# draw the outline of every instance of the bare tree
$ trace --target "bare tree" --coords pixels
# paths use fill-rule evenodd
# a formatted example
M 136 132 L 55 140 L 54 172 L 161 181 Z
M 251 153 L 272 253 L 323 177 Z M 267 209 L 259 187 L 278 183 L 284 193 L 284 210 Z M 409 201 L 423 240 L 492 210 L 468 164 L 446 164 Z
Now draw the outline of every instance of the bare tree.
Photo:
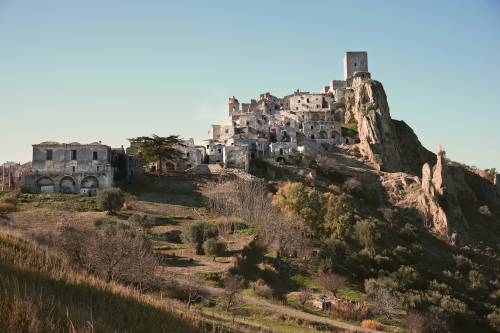
M 122 230 L 116 230 L 105 232 L 98 231 L 80 230 L 72 227 L 64 226 L 61 231 L 60 249 L 65 253 L 70 261 L 75 265 L 108 281 L 112 280 L 117 282 L 131 284 L 141 289 L 146 289 L 153 285 L 156 281 L 155 271 L 158 265 L 157 259 L 154 255 L 150 245 L 141 235 L 131 235 Z
M 208 207 L 213 211 L 226 216 L 234 216 L 240 219 L 246 224 L 255 228 L 258 239 L 268 246 L 274 245 L 277 247 L 279 255 L 296 255 L 302 252 L 308 242 L 302 231 L 302 227 L 299 221 L 292 217 L 285 216 L 279 209 L 272 204 L 272 194 L 268 192 L 262 181 L 237 179 L 230 181 L 213 183 L 206 187 L 203 192 L 207 202 Z
M 305 306 L 305 305 L 312 297 L 312 293 L 311 289 L 306 287 L 307 288 L 302 288 L 299 292 L 298 299 L 302 307 L 303 310 Z
M 391 316 L 397 313 L 402 307 L 400 300 L 387 288 L 381 287 L 377 291 L 373 298 L 376 305 L 376 312 L 386 316 L 387 318 L 391 318 Z
M 339 289 L 346 286 L 346 278 L 342 276 L 335 273 L 322 273 L 315 278 L 315 280 L 318 285 L 332 293 L 335 297 L 337 297 L 337 293 L 338 289 Z
M 223 295 L 225 302 L 225 310 L 229 312 L 233 310 L 237 306 L 239 302 L 240 293 L 244 286 L 244 280 L 242 276 L 236 275 L 228 275 L 224 281 L 224 295 Z

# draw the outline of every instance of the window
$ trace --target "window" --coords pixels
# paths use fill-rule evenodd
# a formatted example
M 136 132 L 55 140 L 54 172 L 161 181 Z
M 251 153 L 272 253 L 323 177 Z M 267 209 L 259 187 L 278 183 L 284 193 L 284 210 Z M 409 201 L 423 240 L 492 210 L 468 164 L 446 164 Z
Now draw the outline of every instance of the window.
M 357 63 L 354 63 L 355 68 L 357 65 Z
M 316 108 L 319 108 L 319 105 L 316 105 Z
M 220 148 L 219 147 L 218 151 L 220 154 L 222 152 Z
M 75 150 L 71 150 L 71 160 L 77 160 L 77 151 Z
M 209 145 L 206 146 L 208 150 L 209 146 Z
M 188 151 L 186 154 L 187 157 L 190 157 L 190 153 Z
M 95 151 L 93 153 L 93 160 L 98 160 L 98 153 L 99 152 Z
M 52 160 L 53 151 L 50 149 L 49 148 L 46 152 L 46 160 Z
M 72 166 L 72 172 L 74 173 L 76 169 L 76 167 L 74 166 Z
M 226 134 L 230 132 L 229 131 L 228 129 L 225 129 L 225 132 Z
M 246 123 L 247 127 L 249 125 L 249 121 L 247 121 Z
M 309 98 L 308 97 L 306 101 L 307 101 L 308 104 L 309 102 Z
M 310 125 L 312 126 L 309 128 L 314 129 L 314 126 Z

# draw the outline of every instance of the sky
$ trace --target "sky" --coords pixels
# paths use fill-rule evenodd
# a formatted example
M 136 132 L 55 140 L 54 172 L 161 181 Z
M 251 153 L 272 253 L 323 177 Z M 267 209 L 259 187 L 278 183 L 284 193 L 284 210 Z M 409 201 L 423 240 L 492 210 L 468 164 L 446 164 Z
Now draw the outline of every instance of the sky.
M 0 0 L 0 161 L 30 161 L 32 152 L 31 144 L 48 141 L 89 143 L 99 141 L 114 147 L 127 146 L 127 138 L 152 134 L 165 135 L 176 134 L 199 141 L 205 138 L 210 125 L 223 121 L 227 114 L 227 98 L 233 95 L 244 103 L 265 91 L 280 97 L 297 89 L 317 92 L 331 80 L 343 78 L 342 58 L 345 51 L 367 51 L 371 77 L 383 83 L 393 118 L 403 120 L 411 126 L 423 144 L 433 152 L 441 144 L 451 159 L 483 168 L 500 167 L 500 0 L 458 1 L 314 1 L 232 0 L 194 1 Z

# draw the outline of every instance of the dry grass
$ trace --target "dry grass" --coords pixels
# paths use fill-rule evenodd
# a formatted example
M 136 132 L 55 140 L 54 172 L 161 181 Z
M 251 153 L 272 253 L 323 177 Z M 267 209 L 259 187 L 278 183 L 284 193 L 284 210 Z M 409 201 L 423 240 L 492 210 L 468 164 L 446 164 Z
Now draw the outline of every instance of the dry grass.
M 10 235 L 0 234 L 0 332 L 95 332 L 192 332 L 213 330 L 212 323 L 208 324 L 190 312 L 180 313 L 181 305 L 172 300 L 160 299 L 142 294 L 135 290 L 112 283 L 106 283 L 99 279 L 72 271 L 63 260 L 52 255 L 45 249 L 39 247 L 32 243 L 21 240 Z
M 384 326 L 383 324 L 376 320 L 366 319 L 361 322 L 361 327 L 371 329 L 378 330 L 382 330 Z

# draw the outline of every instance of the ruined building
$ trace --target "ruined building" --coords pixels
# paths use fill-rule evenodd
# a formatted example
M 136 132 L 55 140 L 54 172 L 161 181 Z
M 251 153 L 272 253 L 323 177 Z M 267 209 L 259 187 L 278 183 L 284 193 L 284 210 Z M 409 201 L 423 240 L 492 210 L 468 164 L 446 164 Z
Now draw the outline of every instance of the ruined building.
M 321 149 L 328 149 L 330 145 L 349 144 L 356 142 L 356 138 L 352 136 L 342 136 L 342 125 L 346 123 L 345 114 L 345 100 L 353 95 L 352 86 L 358 81 L 366 80 L 371 78 L 368 68 L 367 52 L 347 52 L 344 57 L 344 80 L 333 80 L 318 93 L 306 92 L 298 90 L 289 95 L 282 97 L 277 97 L 265 92 L 248 103 L 240 103 L 234 95 L 228 99 L 228 116 L 225 121 L 219 124 L 212 125 L 208 133 L 208 137 L 203 143 L 205 154 L 204 163 L 220 163 L 227 167 L 240 168 L 247 168 L 250 160 L 256 158 L 271 160 L 277 162 L 285 162 L 290 159 L 299 158 L 304 154 L 314 153 Z
M 33 145 L 33 150 L 32 171 L 28 174 L 24 175 L 23 184 L 24 189 L 33 193 L 48 192 L 91 194 L 100 189 L 112 186 L 114 177 L 114 167 L 112 163 L 113 158 L 112 149 L 108 146 L 97 142 L 89 144 L 71 143 L 45 142 Z

